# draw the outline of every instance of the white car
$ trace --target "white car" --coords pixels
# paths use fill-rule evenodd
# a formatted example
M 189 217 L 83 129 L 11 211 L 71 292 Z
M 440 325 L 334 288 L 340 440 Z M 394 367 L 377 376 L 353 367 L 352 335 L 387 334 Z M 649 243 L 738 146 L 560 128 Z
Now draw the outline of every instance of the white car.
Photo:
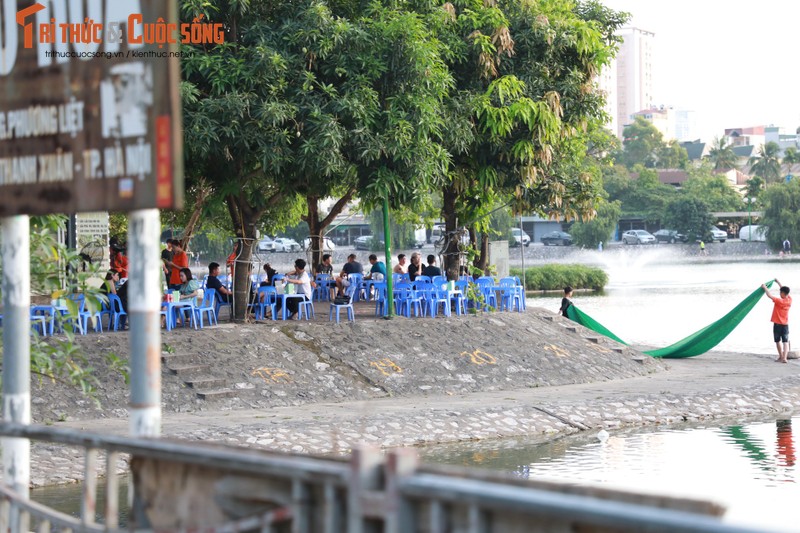
M 510 228 L 514 241 L 511 246 L 529 246 L 531 240 L 529 235 L 525 232 L 520 229 L 521 228 Z
M 292 239 L 288 238 L 276 238 L 273 242 L 273 251 L 278 252 L 291 252 L 300 251 L 301 248 L 299 243 Z
M 723 244 L 727 238 L 727 233 L 724 231 L 712 226 L 708 229 L 712 236 L 712 241 L 718 241 Z
M 257 249 L 260 252 L 270 252 L 274 251 L 274 242 L 270 237 L 266 237 L 258 242 Z
M 323 251 L 334 251 L 336 247 L 334 243 L 330 238 L 324 237 L 323 240 L 323 245 L 322 247 Z M 308 250 L 311 248 L 311 238 L 306 238 L 303 242 L 303 249 Z
M 656 239 L 653 235 L 648 232 L 644 230 L 630 230 L 623 233 L 622 240 L 624 244 L 655 244 Z

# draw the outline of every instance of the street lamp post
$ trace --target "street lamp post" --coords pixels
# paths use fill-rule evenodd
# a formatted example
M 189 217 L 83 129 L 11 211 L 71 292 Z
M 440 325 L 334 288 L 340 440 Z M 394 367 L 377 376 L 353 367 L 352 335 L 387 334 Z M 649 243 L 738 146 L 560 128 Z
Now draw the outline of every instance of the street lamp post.
M 752 199 L 749 195 L 748 198 L 748 241 L 752 241 L 752 230 L 751 209 L 751 203 Z

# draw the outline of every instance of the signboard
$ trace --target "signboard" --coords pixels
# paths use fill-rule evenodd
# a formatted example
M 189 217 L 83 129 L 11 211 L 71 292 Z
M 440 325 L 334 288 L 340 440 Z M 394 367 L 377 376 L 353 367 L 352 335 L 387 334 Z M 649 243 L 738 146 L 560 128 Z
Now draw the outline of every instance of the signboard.
M 99 269 L 102 272 L 109 268 L 109 212 L 96 212 L 92 213 L 80 213 L 75 216 L 76 249 L 93 263 L 100 265 Z
M 220 39 L 212 24 L 177 24 L 176 0 L 0 0 L 0 201 L 0 215 L 90 212 L 181 207 L 183 199 L 182 140 L 178 87 L 179 73 L 179 42 Z

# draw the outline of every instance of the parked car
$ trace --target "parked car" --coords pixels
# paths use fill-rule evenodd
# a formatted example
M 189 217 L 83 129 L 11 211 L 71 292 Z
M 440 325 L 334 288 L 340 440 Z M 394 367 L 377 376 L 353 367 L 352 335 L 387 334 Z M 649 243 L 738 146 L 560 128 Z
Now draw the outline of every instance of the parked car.
M 334 251 L 336 247 L 335 243 L 331 239 L 327 237 L 323 237 L 323 241 L 322 250 L 325 251 Z M 306 238 L 303 242 L 303 249 L 308 250 L 311 248 L 311 238 Z
M 656 239 L 653 235 L 648 232 L 644 230 L 630 230 L 623 233 L 622 240 L 624 244 L 655 244 Z
M 273 242 L 275 252 L 295 252 L 301 250 L 300 244 L 294 240 L 289 238 L 276 238 Z
M 711 238 L 710 242 L 717 241 L 721 243 L 725 242 L 727 238 L 727 232 L 713 226 L 709 228 L 709 233 L 711 234 Z
M 540 240 L 545 245 L 559 245 L 568 246 L 572 245 L 572 239 L 571 235 L 565 232 L 561 231 L 553 231 L 542 236 Z
M 687 242 L 688 239 L 686 235 L 677 232 L 676 230 L 660 229 L 653 234 L 657 241 L 658 242 L 666 242 L 670 243 L 683 242 Z
M 354 245 L 356 250 L 370 250 L 373 245 L 372 241 L 374 236 L 368 235 L 362 235 L 354 240 Z
M 274 242 L 270 237 L 266 237 L 258 242 L 257 249 L 260 252 L 270 252 L 274 251 Z
M 519 228 L 513 227 L 515 228 L 511 228 L 511 231 L 513 238 L 512 246 L 519 246 L 523 245 L 527 247 L 530 243 L 530 236 L 525 232 Z

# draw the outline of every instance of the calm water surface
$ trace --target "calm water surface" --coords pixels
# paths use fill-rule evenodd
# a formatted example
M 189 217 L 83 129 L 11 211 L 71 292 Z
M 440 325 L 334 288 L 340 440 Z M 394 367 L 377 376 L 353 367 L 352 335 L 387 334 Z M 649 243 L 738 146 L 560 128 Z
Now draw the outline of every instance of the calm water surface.
M 562 439 L 544 444 L 528 444 L 521 440 L 507 440 L 460 446 L 434 447 L 423 450 L 424 459 L 431 462 L 488 468 L 510 472 L 527 479 L 550 480 L 569 483 L 610 486 L 634 491 L 712 500 L 729 508 L 724 518 L 725 522 L 789 531 L 800 531 L 797 507 L 800 503 L 800 471 L 797 465 L 800 434 L 800 417 L 763 423 L 706 428 L 641 432 L 612 432 L 607 441 L 601 442 L 593 435 L 583 436 L 582 440 Z
M 726 263 L 697 261 L 681 264 L 664 247 L 644 252 L 639 251 L 608 253 L 588 252 L 583 259 L 601 266 L 609 275 L 609 282 L 603 294 L 575 293 L 573 300 L 576 305 L 628 343 L 661 348 L 682 339 L 723 316 L 763 283 L 777 277 L 782 284 L 795 287 L 794 296 L 800 295 L 800 263 L 787 261 L 737 262 Z M 737 328 L 718 346 L 716 350 L 755 353 L 771 353 L 775 350 L 770 321 L 772 302 L 764 297 Z M 529 304 L 555 310 L 559 309 L 561 296 L 551 295 L 531 298 Z

